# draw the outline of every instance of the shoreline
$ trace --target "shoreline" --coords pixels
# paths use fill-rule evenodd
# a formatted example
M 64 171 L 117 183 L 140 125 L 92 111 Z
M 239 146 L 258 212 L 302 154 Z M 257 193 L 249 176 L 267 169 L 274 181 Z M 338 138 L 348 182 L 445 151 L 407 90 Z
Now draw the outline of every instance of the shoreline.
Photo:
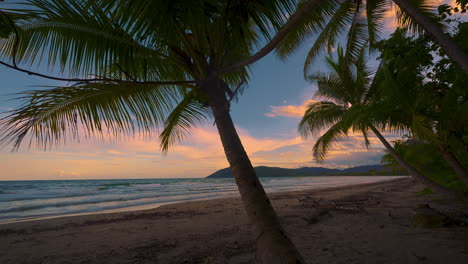
M 255 239 L 253 229 L 246 216 L 239 197 L 226 197 L 201 201 L 193 201 L 167 205 L 148 210 L 66 217 L 0 225 L 0 263 L 73 263 L 165 263 L 169 264 L 184 263 L 204 264 L 208 263 L 251 264 L 255 253 Z M 450 208 L 467 211 L 467 205 L 454 205 L 434 195 L 415 195 L 424 187 L 409 178 L 374 183 L 323 189 L 279 192 L 268 195 L 286 231 L 308 263 L 440 263 L 463 264 L 468 257 L 468 226 L 451 226 L 436 228 L 416 228 L 411 226 L 412 209 L 419 204 L 428 204 L 440 211 Z
M 211 200 L 226 199 L 239 198 L 239 195 L 222 195 L 218 197 L 201 198 L 197 198 L 183 201 L 177 201 L 153 204 L 149 204 L 118 208 L 105 210 L 101 211 L 97 211 L 57 215 L 43 216 L 19 219 L 0 221 L 0 231 L 2 225 L 5 225 L 17 223 L 21 223 L 37 221 L 54 219 L 59 218 L 68 218 L 73 217 L 93 215 L 108 214 L 124 213 L 133 212 L 142 212 L 148 210 L 153 210 L 169 205 L 175 205 L 192 202 L 201 201 Z M 341 186 L 330 187 L 316 188 L 308 188 L 300 190 L 288 191 L 274 191 L 266 194 L 271 195 L 285 193 L 301 192 L 306 191 L 318 191 L 318 192 L 330 189 L 331 190 L 338 190 L 344 188 L 344 189 L 362 186 L 375 184 L 395 181 L 403 179 L 410 177 L 411 176 L 383 176 L 386 177 L 395 177 L 395 179 L 389 179 L 371 183 L 362 183 L 352 184 Z M 349 177 L 358 177 L 356 176 L 346 176 Z

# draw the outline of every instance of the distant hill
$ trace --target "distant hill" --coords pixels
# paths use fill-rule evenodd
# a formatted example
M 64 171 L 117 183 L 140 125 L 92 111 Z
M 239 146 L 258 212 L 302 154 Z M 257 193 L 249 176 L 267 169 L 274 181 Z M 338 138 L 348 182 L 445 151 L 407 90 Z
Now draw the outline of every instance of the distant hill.
M 362 175 L 372 175 L 375 171 L 377 174 L 381 174 L 377 172 L 385 172 L 384 174 L 388 175 L 388 170 L 381 165 L 368 165 L 364 166 L 360 166 L 347 168 L 342 170 L 340 169 L 332 169 L 320 167 L 305 167 L 294 169 L 283 168 L 277 167 L 268 167 L 264 166 L 254 167 L 258 177 L 283 177 L 306 176 L 313 176 L 336 175 L 356 175 L 356 173 L 362 173 Z M 233 177 L 232 173 L 230 168 L 224 168 L 206 177 L 209 178 L 228 178 Z
M 341 170 L 341 172 L 346 173 L 364 172 L 368 172 L 372 170 L 377 171 L 387 171 L 387 169 L 382 165 L 363 165 L 365 166 L 360 166 L 352 167 Z

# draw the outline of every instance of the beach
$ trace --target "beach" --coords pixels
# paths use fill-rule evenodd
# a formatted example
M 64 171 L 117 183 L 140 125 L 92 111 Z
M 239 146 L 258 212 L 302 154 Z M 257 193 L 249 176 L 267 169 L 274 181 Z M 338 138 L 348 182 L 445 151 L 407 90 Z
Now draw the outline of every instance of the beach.
M 0 225 L 0 263 L 179 263 L 252 263 L 255 250 L 255 236 L 238 197 L 230 197 L 165 205 L 155 209 L 101 214 L 80 215 L 5 224 Z M 417 195 L 424 187 L 407 177 L 383 182 L 311 190 L 280 192 L 269 195 L 285 229 L 308 263 L 468 263 L 468 227 L 460 224 L 449 224 L 435 228 L 415 227 L 412 219 L 417 205 L 427 204 L 438 211 L 449 214 L 454 211 L 468 212 L 466 205 L 449 202 L 434 195 Z

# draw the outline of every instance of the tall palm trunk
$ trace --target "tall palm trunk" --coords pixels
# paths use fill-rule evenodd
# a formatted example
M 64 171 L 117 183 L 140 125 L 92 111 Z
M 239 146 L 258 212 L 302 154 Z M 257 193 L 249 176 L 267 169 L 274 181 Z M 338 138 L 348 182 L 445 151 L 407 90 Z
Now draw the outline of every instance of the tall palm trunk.
M 237 133 L 230 115 L 230 104 L 225 95 L 225 90 L 218 88 L 226 85 L 220 80 L 215 80 L 205 85 L 205 89 L 209 96 L 209 105 L 214 116 L 216 125 L 224 148 L 225 154 L 232 170 L 235 179 L 246 211 L 249 218 L 255 229 L 257 248 L 256 259 L 256 263 L 269 264 L 305 263 L 298 251 L 290 239 L 286 235 L 272 206 L 257 176 Z
M 460 162 L 453 154 L 442 147 L 438 146 L 437 148 L 439 152 L 455 172 L 460 180 L 467 186 L 468 186 L 468 174 L 466 170 L 462 164 Z
M 456 196 L 456 192 L 435 183 L 430 180 L 422 174 L 416 169 L 405 161 L 399 156 L 395 150 L 383 136 L 375 127 L 371 126 L 370 128 L 379 139 L 388 151 L 399 164 L 402 167 L 408 171 L 413 178 L 422 183 L 431 189 L 445 196 L 452 198 Z
M 432 21 L 415 7 L 412 5 L 410 0 L 393 0 L 396 4 L 414 20 L 417 24 L 421 26 L 428 35 L 441 47 L 442 47 L 449 57 L 459 64 L 465 73 L 468 74 L 468 54 L 455 43 L 451 37 L 443 32 L 437 24 Z

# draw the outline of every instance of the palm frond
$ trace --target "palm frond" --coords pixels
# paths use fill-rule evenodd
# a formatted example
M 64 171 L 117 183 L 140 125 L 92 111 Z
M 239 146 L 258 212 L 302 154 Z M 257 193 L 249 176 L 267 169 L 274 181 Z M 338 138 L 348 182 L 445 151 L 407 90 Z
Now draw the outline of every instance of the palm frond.
M 333 143 L 339 139 L 347 134 L 348 127 L 344 126 L 341 121 L 339 121 L 329 128 L 324 134 L 319 137 L 313 147 L 313 154 L 315 161 L 319 162 L 324 160 L 328 152 L 331 148 Z
M 316 73 L 309 75 L 309 80 L 313 80 L 317 82 L 317 90 L 315 94 L 314 93 L 314 98 L 324 99 L 333 101 L 339 104 L 345 104 L 348 102 L 346 98 L 346 92 L 342 89 L 343 85 L 342 80 L 339 76 L 334 73 L 330 73 L 326 74 L 324 73 L 316 72 Z
M 403 0 L 405 1 L 424 15 L 428 19 L 430 20 L 442 29 L 446 28 L 444 24 L 440 22 L 435 12 L 435 7 L 429 1 L 423 0 Z M 396 12 L 396 16 L 399 27 L 405 28 L 409 30 L 413 33 L 423 33 L 424 31 L 420 24 L 418 24 L 408 12 L 404 10 L 399 6 L 395 4 Z
M 351 25 L 348 32 L 346 43 L 345 63 L 343 66 L 345 69 L 349 68 L 348 64 L 352 64 L 359 59 L 362 50 L 367 48 L 369 36 L 368 35 L 367 19 L 365 18 L 365 14 L 363 10 L 358 3 L 354 8 L 354 14 Z
M 426 140 L 433 143 L 437 145 L 442 144 L 442 142 L 435 132 L 433 127 L 431 126 L 431 122 L 425 117 L 421 115 L 417 114 L 413 114 L 412 120 L 412 124 L 411 129 L 415 137 L 421 140 Z
M 320 33 L 322 29 L 326 26 L 327 21 L 334 17 L 337 21 L 340 17 L 335 15 L 338 9 L 341 14 L 345 13 L 345 8 L 342 0 L 328 0 L 321 2 L 319 7 L 312 10 L 310 14 L 291 30 L 283 40 L 277 47 L 276 52 L 281 59 L 284 59 L 289 56 L 307 41 L 312 35 Z M 300 3 L 297 8 L 299 9 L 303 3 Z M 347 8 L 348 4 L 345 5 Z
M 105 135 L 115 138 L 119 135 L 131 135 L 136 132 L 141 132 L 145 135 L 153 135 L 164 123 L 164 117 L 172 109 L 178 98 L 185 91 L 181 88 L 172 86 L 161 86 L 147 85 L 135 86 L 123 84 L 107 83 L 92 84 L 86 83 L 79 83 L 70 87 L 60 87 L 44 90 L 39 90 L 22 93 L 21 99 L 25 101 L 24 105 L 12 111 L 4 118 L 0 119 L 0 142 L 2 146 L 13 144 L 13 149 L 18 149 L 24 139 L 29 135 L 30 139 L 29 145 L 35 140 L 37 145 L 45 149 L 50 145 L 59 145 L 68 139 L 79 140 L 80 133 L 88 137 L 98 135 L 103 139 Z
M 371 76 L 373 73 L 367 66 L 366 52 L 366 47 L 362 47 L 351 61 L 347 61 L 353 56 L 347 54 L 341 46 L 337 46 L 337 55 L 329 54 L 325 60 L 332 72 L 326 74 L 322 73 L 315 73 L 308 76 L 309 80 L 316 81 L 318 88 L 315 96 L 322 97 L 336 102 L 345 105 L 349 103 L 353 104 L 361 104 L 372 80 Z
M 372 49 L 374 45 L 380 38 L 381 33 L 384 27 L 385 14 L 390 7 L 389 1 L 384 0 L 366 0 L 366 8 L 368 39 L 370 48 Z
M 370 143 L 368 136 L 368 133 L 366 129 L 361 129 L 360 131 L 362 134 L 363 135 L 366 148 L 369 149 Z
M 20 40 L 16 52 L 17 59 L 28 65 L 47 63 L 51 69 L 58 65 L 61 72 L 66 72 L 73 76 L 78 76 L 92 73 L 99 76 L 106 76 L 119 74 L 123 76 L 122 72 L 112 70 L 113 66 L 118 65 L 136 79 L 141 80 L 148 80 L 155 76 L 184 79 L 184 75 L 176 63 L 167 56 L 167 51 L 161 46 L 155 46 L 158 42 L 150 42 L 146 39 L 141 39 L 133 32 L 127 32 L 123 21 L 117 21 L 107 12 L 96 4 L 91 4 L 86 1 L 34 0 L 31 4 L 31 9 L 24 8 L 18 11 L 28 14 L 35 15 L 33 19 L 29 19 L 18 22 Z M 3 56 L 13 56 L 13 46 L 16 36 L 12 36 L 2 47 L 0 51 Z
M 345 114 L 346 108 L 336 104 L 332 102 L 316 102 L 309 105 L 307 109 L 298 126 L 298 131 L 300 135 L 306 138 L 318 134 L 322 130 L 329 126 L 333 125 L 342 119 L 344 112 Z
M 306 76 L 310 69 L 312 64 L 318 55 L 326 51 L 330 51 L 334 46 L 338 38 L 351 23 L 354 16 L 354 4 L 350 1 L 343 1 L 340 6 L 340 7 L 334 14 L 325 26 L 315 40 L 313 45 L 307 54 L 306 59 L 304 65 L 304 73 Z
M 161 149 L 165 154 L 171 146 L 183 140 L 186 135 L 190 134 L 190 130 L 198 124 L 200 124 L 208 118 L 209 114 L 208 109 L 199 103 L 197 95 L 192 91 L 184 96 L 182 100 L 168 116 L 164 123 L 164 129 L 160 135 Z

